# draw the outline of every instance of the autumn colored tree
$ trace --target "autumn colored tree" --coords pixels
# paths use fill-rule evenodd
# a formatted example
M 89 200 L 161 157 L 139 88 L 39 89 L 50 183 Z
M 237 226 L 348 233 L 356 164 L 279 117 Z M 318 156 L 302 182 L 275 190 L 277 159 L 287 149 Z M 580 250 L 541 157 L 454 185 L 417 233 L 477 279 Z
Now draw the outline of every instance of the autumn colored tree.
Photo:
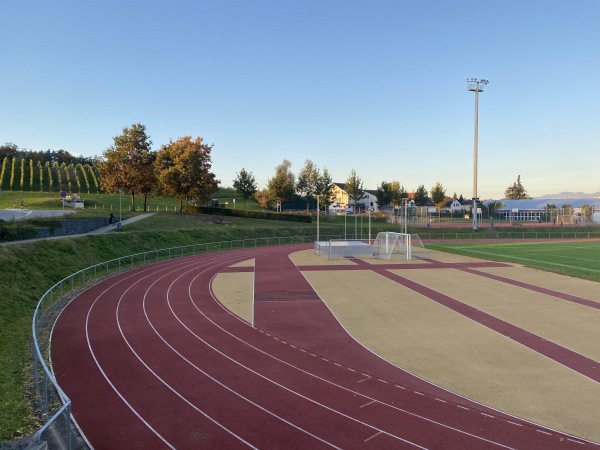
M 145 125 L 139 123 L 122 129 L 122 134 L 113 138 L 114 144 L 104 152 L 102 159 L 97 163 L 100 174 L 100 185 L 106 192 L 113 193 L 123 189 L 131 194 L 131 206 L 135 209 L 135 194 L 144 193 L 144 211 L 146 207 L 146 197 L 152 190 L 156 183 L 153 164 L 155 156 L 151 150 L 152 142 L 147 134 Z
M 349 200 L 353 200 L 354 213 L 358 212 L 357 211 L 358 201 L 362 198 L 363 194 L 363 183 L 360 177 L 357 176 L 356 172 L 353 168 L 350 175 L 347 180 L 345 185 Z
M 243 208 L 246 209 L 246 200 L 254 196 L 257 191 L 257 184 L 253 175 L 252 172 L 249 172 L 242 168 L 239 173 L 236 173 L 236 178 L 233 182 L 233 187 L 237 193 L 241 195 L 244 199 Z
M 193 202 L 198 205 L 202 205 L 208 202 L 212 194 L 218 190 L 219 181 L 211 171 L 212 162 L 211 157 L 212 145 L 204 144 L 200 136 L 194 139 L 190 136 L 185 136 L 162 146 L 156 156 L 155 166 L 159 184 L 160 191 L 167 195 L 171 195 L 180 200 L 180 208 L 182 209 L 184 200 Z

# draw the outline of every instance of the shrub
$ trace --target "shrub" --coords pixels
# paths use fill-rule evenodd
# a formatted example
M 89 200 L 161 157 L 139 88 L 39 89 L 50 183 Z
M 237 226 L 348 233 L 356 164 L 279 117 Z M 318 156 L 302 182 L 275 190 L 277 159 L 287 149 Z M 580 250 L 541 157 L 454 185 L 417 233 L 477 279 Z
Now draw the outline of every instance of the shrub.
M 312 215 L 300 214 L 274 213 L 261 211 L 243 210 L 213 207 L 201 207 L 188 205 L 184 205 L 182 212 L 186 213 L 217 214 L 223 216 L 231 216 L 249 218 L 270 220 L 287 221 L 307 223 L 312 223 Z

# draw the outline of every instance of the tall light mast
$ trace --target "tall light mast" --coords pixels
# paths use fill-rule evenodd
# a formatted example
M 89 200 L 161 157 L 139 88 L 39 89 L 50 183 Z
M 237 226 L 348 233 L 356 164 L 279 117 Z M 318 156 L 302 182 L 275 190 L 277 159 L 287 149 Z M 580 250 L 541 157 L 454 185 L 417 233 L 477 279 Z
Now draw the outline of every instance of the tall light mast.
M 478 155 L 478 94 L 483 91 L 484 86 L 490 82 L 484 79 L 468 78 L 467 81 L 468 91 L 472 91 L 475 92 L 475 106 L 474 129 L 474 160 L 473 183 L 473 205 L 472 209 L 473 221 L 473 229 L 475 232 L 478 228 L 478 221 L 477 204 L 478 202 L 477 185 Z

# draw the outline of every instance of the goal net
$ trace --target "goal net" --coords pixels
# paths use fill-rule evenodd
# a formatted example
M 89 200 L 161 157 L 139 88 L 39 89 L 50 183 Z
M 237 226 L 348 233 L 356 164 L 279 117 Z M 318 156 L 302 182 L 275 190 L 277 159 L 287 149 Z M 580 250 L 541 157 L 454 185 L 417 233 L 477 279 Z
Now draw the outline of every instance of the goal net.
M 379 232 L 374 243 L 374 253 L 379 259 L 388 260 L 392 259 L 392 255 L 399 255 L 401 259 L 411 260 L 411 235 L 409 234 L 392 232 Z

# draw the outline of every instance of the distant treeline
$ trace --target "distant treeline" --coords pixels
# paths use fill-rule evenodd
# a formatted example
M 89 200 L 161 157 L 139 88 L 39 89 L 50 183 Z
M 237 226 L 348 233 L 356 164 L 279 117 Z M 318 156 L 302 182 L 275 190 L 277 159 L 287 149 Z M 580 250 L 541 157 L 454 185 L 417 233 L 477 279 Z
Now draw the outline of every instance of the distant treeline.
M 24 159 L 33 161 L 35 166 L 39 161 L 43 164 L 46 162 L 62 164 L 70 165 L 71 164 L 76 165 L 78 164 L 94 166 L 97 161 L 97 157 L 90 157 L 76 156 L 64 150 L 56 150 L 36 151 L 24 149 L 20 149 L 16 144 L 8 143 L 0 146 L 0 162 L 6 157 Z

